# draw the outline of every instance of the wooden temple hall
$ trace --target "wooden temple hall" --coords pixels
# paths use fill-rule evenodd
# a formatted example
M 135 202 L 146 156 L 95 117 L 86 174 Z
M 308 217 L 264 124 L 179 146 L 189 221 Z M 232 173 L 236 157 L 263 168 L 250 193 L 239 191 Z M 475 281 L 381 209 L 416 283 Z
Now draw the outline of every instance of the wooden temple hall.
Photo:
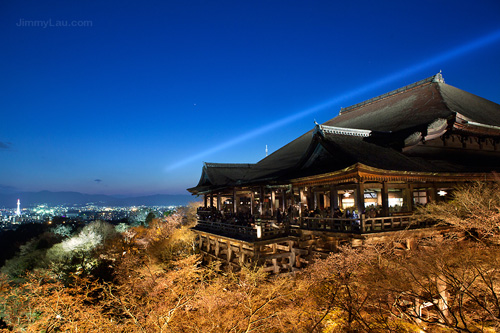
M 411 213 L 420 205 L 448 199 L 457 185 L 473 181 L 494 181 L 496 172 L 500 172 L 500 105 L 446 84 L 439 73 L 431 77 L 349 107 L 341 109 L 339 115 L 322 124 L 315 124 L 314 128 L 255 164 L 238 164 L 204 163 L 199 183 L 189 190 L 193 195 L 203 195 L 204 205 L 198 211 L 198 224 L 192 229 L 198 236 L 200 249 L 207 260 L 215 259 L 230 266 L 235 266 L 255 262 L 274 272 L 292 271 L 305 264 L 315 255 L 322 255 L 345 243 L 355 246 L 366 246 L 391 234 L 404 232 L 406 239 L 401 244 L 402 248 L 409 248 L 417 237 L 425 237 L 430 230 L 412 220 Z

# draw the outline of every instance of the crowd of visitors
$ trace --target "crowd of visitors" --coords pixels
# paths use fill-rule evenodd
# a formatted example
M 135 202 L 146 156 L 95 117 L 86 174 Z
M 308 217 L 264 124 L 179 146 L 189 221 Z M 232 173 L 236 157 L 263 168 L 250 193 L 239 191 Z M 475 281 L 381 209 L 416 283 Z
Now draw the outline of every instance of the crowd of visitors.
M 255 218 L 252 214 L 240 212 L 236 213 L 221 211 L 218 210 L 214 207 L 199 207 L 197 213 L 200 219 L 205 221 L 226 223 L 243 226 L 253 226 L 255 222 Z
M 273 220 L 279 225 L 284 223 L 288 224 L 296 222 L 299 216 L 303 218 L 332 218 L 332 213 L 329 207 L 323 209 L 317 208 L 310 210 L 305 207 L 303 207 L 301 216 L 297 206 L 289 206 L 286 210 L 276 209 L 272 215 L 270 210 L 265 211 L 263 215 L 253 215 L 249 212 L 242 212 L 234 213 L 229 211 L 219 210 L 214 207 L 199 207 L 197 212 L 200 219 L 206 221 L 226 223 L 244 226 L 252 226 L 261 219 Z M 352 207 L 342 210 L 336 207 L 333 212 L 333 218 L 346 219 L 359 219 L 360 213 Z M 380 211 L 375 207 L 368 207 L 364 213 L 367 218 L 374 218 L 380 216 Z

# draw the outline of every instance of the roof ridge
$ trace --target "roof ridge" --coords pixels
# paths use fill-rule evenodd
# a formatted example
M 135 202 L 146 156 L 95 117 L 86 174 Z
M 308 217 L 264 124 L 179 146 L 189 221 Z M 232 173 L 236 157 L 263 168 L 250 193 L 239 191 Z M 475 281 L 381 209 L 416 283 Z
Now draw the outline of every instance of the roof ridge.
M 220 163 L 204 162 L 204 165 L 208 167 L 224 167 L 231 168 L 248 167 L 248 168 L 254 165 L 256 163 Z
M 397 89 L 372 98 L 345 108 L 341 108 L 339 115 L 343 114 L 357 108 L 386 98 L 393 95 L 401 93 L 425 84 L 436 82 L 445 83 L 444 79 L 442 75 L 441 70 L 440 72 L 432 76 L 416 82 Z

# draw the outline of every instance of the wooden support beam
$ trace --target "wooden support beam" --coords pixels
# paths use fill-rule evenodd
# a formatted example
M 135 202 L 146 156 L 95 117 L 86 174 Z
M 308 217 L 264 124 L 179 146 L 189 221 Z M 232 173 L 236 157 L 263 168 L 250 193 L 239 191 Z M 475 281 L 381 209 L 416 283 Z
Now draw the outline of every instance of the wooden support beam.
M 428 196 L 429 194 L 429 201 L 432 202 L 436 202 L 437 193 L 436 184 L 433 183 L 431 188 L 427 191 L 429 191 Z
M 408 211 L 413 211 L 413 187 L 411 184 L 407 184 L 407 191 L 406 198 L 408 207 Z
M 387 182 L 384 181 L 382 184 L 381 197 L 382 195 L 382 216 L 388 216 L 389 214 L 388 192 L 388 186 Z
M 198 245 L 200 250 L 203 250 L 203 237 L 200 235 L 198 235 L 198 237 L 199 245 Z
M 274 216 L 275 210 L 275 203 L 276 201 L 275 190 L 272 190 L 271 188 L 271 216 Z
M 277 259 L 272 259 L 273 267 L 274 268 L 273 271 L 276 275 L 277 274 L 280 272 L 280 268 L 277 262 Z
M 231 246 L 231 244 L 229 240 L 227 240 L 227 261 L 230 262 L 231 262 L 232 258 L 232 254 L 233 252 Z
M 254 192 L 255 191 L 251 190 L 250 201 L 250 214 L 253 215 L 254 215 Z
M 243 248 L 243 246 L 240 242 L 239 249 L 239 255 L 238 257 L 240 266 L 243 266 L 245 263 L 245 254 Z
M 359 216 L 364 213 L 365 208 L 364 205 L 364 187 L 362 183 L 358 182 L 356 185 L 356 189 L 355 193 L 356 197 L 356 207 L 358 211 Z
M 260 186 L 260 200 L 259 207 L 260 215 L 262 216 L 264 212 L 263 211 L 264 207 L 263 209 L 264 195 L 264 187 L 262 186 Z
M 219 256 L 220 248 L 220 244 L 219 239 L 215 239 L 215 257 L 218 258 Z
M 282 213 L 285 213 L 286 211 L 286 189 L 284 188 L 281 189 L 282 197 Z
M 234 187 L 233 190 L 233 213 L 236 214 L 237 212 L 237 204 L 236 191 L 236 187 Z
M 296 256 L 294 251 L 293 250 L 293 241 L 288 241 L 288 245 L 290 254 L 289 265 L 290 263 L 290 269 L 294 269 L 293 268 L 296 264 Z
M 299 216 L 302 216 L 305 204 L 306 206 L 307 204 L 307 200 L 304 194 L 304 189 L 301 187 L 299 187 L 300 204 L 299 205 Z

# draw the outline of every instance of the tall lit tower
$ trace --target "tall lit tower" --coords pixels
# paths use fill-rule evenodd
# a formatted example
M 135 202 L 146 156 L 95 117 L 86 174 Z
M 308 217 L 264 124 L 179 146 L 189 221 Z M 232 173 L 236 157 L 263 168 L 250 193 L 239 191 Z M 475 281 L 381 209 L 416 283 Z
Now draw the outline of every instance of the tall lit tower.
M 20 206 L 20 199 L 18 199 L 17 202 L 17 206 L 16 215 L 19 216 L 21 215 Z

